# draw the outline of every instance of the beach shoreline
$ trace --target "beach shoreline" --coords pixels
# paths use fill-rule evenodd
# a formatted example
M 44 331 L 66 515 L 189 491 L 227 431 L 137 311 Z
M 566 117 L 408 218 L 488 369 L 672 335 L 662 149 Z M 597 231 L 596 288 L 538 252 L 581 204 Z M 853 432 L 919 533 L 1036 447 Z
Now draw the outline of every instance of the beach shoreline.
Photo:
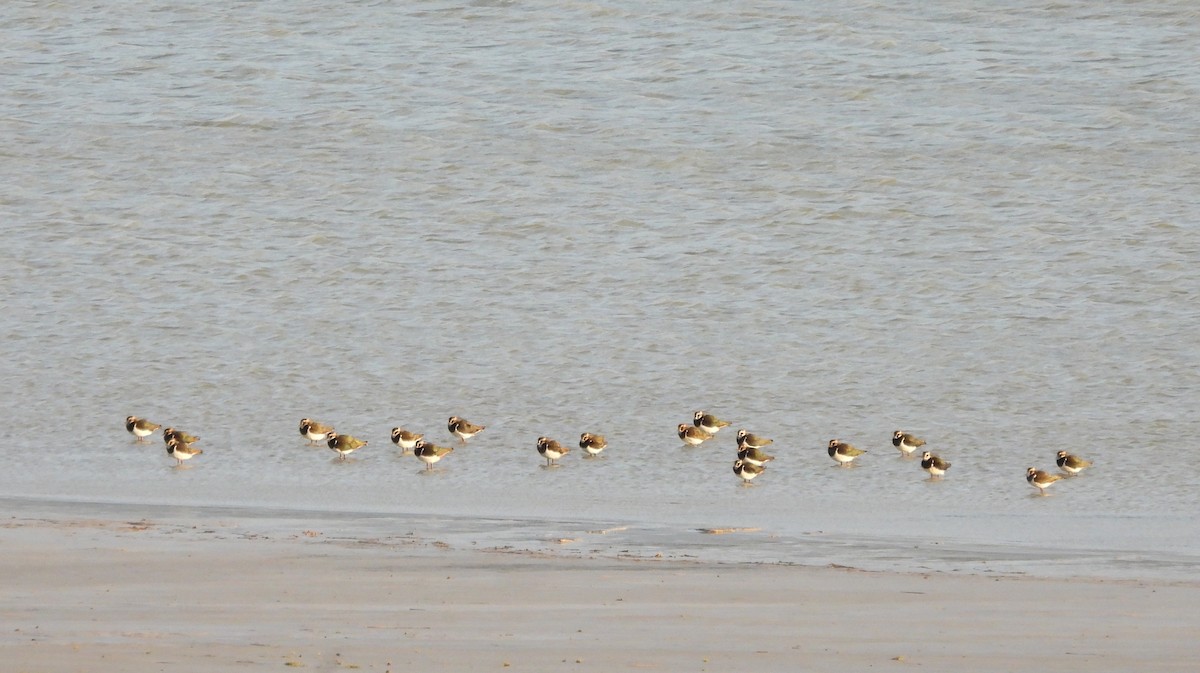
M 200 521 L 165 516 L 130 520 L 81 511 L 71 514 L 60 505 L 54 514 L 13 516 L 0 525 L 7 625 L 0 653 L 17 670 L 209 670 L 277 666 L 326 670 L 552 670 L 781 670 L 918 666 L 923 670 L 1191 670 L 1200 619 L 1193 607 L 1200 598 L 1200 582 L 1031 577 L 864 571 L 856 568 L 716 563 L 661 556 L 610 556 L 463 544 L 406 531 L 372 536 L 349 534 L 321 520 L 270 529 L 232 516 Z
M 93 500 L 9 495 L 0 497 L 0 504 L 13 516 L 24 519 L 126 521 L 154 520 L 186 531 L 235 526 L 243 535 L 252 530 L 258 538 L 284 537 L 304 528 L 331 532 L 344 539 L 435 539 L 458 548 L 546 553 L 552 556 L 591 558 L 648 558 L 712 563 L 814 567 L 844 566 L 872 572 L 975 574 L 985 576 L 1026 576 L 1067 580 L 1079 578 L 1192 582 L 1200 579 L 1200 557 L 1174 547 L 1174 540 L 1161 537 L 1171 521 L 1155 522 L 1155 532 L 1141 535 L 1146 546 L 1137 548 L 1124 539 L 1101 547 L 1090 543 L 1097 531 L 1082 535 L 1084 543 L 1053 534 L 1062 528 L 1047 521 L 1046 530 L 1019 538 L 1003 535 L 986 525 L 990 518 L 972 519 L 961 517 L 935 535 L 897 529 L 869 534 L 866 527 L 842 520 L 836 528 L 778 529 L 768 521 L 733 517 L 657 520 L 532 516 L 496 510 L 486 515 L 449 512 L 295 508 L 287 506 L 243 503 L 209 504 Z M 1077 518 L 1068 533 L 1090 524 Z M 1177 538 L 1189 528 L 1176 528 Z

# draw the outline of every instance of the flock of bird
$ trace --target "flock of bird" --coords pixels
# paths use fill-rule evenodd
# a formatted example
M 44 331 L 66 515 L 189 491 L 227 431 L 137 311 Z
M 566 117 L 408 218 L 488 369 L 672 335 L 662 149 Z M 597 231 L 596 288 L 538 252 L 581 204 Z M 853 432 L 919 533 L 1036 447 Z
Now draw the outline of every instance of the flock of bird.
M 759 437 L 742 429 L 737 432 L 737 452 L 732 471 L 747 484 L 765 471 L 766 463 L 772 461 L 775 457 L 764 452 L 762 448 L 773 443 L 772 439 Z M 691 425 L 680 423 L 677 428 L 680 439 L 690 446 L 696 446 L 710 439 L 729 423 L 703 411 L 696 411 Z M 847 467 L 866 451 L 835 438 L 828 441 L 827 454 L 842 467 Z M 921 455 L 920 466 L 929 473 L 931 479 L 940 479 L 950 469 L 951 463 L 925 449 Z M 925 445 L 926 441 L 897 429 L 890 440 L 903 457 L 911 457 L 917 449 Z M 1089 461 L 1061 450 L 1056 455 L 1056 464 L 1068 475 L 1074 476 L 1093 464 Z M 1063 474 L 1055 474 L 1029 467 L 1026 472 L 1026 481 L 1044 495 L 1046 488 L 1063 478 Z
M 774 440 L 739 429 L 736 436 L 737 452 L 732 467 L 734 472 L 746 485 L 766 470 L 766 464 L 775 458 L 762 450 Z M 342 459 L 369 443 L 344 433 L 340 434 L 331 426 L 305 418 L 300 420 L 299 433 L 315 447 L 323 442 Z M 427 470 L 454 451 L 454 447 L 438 445 L 426 440 L 424 436 L 396 426 L 391 433 L 392 442 L 425 463 Z M 1074 476 L 1093 464 L 1089 461 L 1060 449 L 1055 462 L 1064 474 L 1053 473 L 1029 467 L 1026 472 L 1026 481 L 1043 495 L 1048 487 L 1067 476 Z M 723 428 L 732 424 L 704 411 L 695 411 L 691 424 L 681 422 L 677 427 L 678 436 L 687 446 L 697 446 L 712 439 Z M 167 453 L 180 464 L 204 452 L 193 446 L 200 438 L 169 426 L 162 433 Z M 866 451 L 835 438 L 828 442 L 828 455 L 842 467 L 847 467 Z M 543 435 L 537 439 L 536 448 L 548 467 L 570 452 L 570 447 Z M 452 415 L 447 422 L 448 432 L 463 445 L 472 437 L 487 428 Z M 926 441 L 897 429 L 890 440 L 904 458 L 913 456 Z M 941 479 L 952 465 L 926 449 L 921 453 L 920 466 L 934 479 Z M 162 426 L 136 416 L 127 416 L 126 428 L 140 443 Z M 578 442 L 586 457 L 598 456 L 608 445 L 603 435 L 584 431 Z

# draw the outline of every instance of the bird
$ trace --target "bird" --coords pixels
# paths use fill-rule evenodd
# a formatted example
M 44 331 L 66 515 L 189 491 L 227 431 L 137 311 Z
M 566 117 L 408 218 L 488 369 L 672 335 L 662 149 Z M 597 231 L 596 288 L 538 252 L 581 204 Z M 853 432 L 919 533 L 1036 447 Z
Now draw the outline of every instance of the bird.
M 325 435 L 328 447 L 338 453 L 340 460 L 345 460 L 347 455 L 368 444 L 368 441 L 360 440 L 350 435 L 341 434 L 331 431 Z
M 196 449 L 191 447 L 177 439 L 172 439 L 167 442 L 166 449 L 168 454 L 177 460 L 177 465 L 182 465 L 185 460 L 188 460 L 195 456 L 203 453 L 202 449 Z
M 1072 476 L 1076 475 L 1084 469 L 1092 466 L 1092 462 L 1077 456 L 1070 454 L 1064 450 L 1057 451 L 1056 463 L 1058 467 Z
M 747 446 L 740 449 L 737 453 L 737 458 L 750 465 L 758 467 L 763 467 L 765 463 L 774 460 L 774 456 L 767 454 L 760 449 Z
M 580 435 L 579 445 L 585 452 L 585 457 L 593 457 L 601 453 L 607 447 L 607 443 L 605 437 L 601 435 L 587 432 L 585 432 Z
M 423 434 L 410 432 L 401 427 L 394 427 L 391 432 L 392 442 L 405 451 L 405 453 L 412 451 L 415 447 L 417 442 L 424 438 Z
M 486 427 L 472 424 L 462 418 L 455 416 L 451 416 L 448 420 L 448 431 L 459 439 L 460 443 L 465 445 L 467 440 L 487 428 Z
M 716 434 L 721 428 L 728 427 L 731 423 L 720 419 L 703 411 L 696 411 L 693 416 L 694 420 L 694 426 L 702 429 L 711 434 Z
M 849 444 L 836 439 L 831 439 L 828 445 L 828 452 L 829 456 L 839 463 L 840 466 L 847 467 L 856 458 L 866 452 Z
M 328 425 L 319 423 L 307 418 L 303 418 L 300 422 L 299 428 L 300 434 L 308 439 L 310 446 L 317 446 L 319 441 L 325 440 L 329 432 L 335 431 L 333 427 Z
M 747 484 L 753 479 L 763 473 L 765 468 L 748 463 L 739 458 L 733 464 L 733 472 L 743 480 L 743 484 Z
M 447 455 L 454 451 L 454 447 L 440 446 L 427 442 L 423 439 L 418 439 L 414 446 L 414 455 L 426 464 L 426 470 L 429 471 L 433 470 L 433 464 L 439 461 Z
M 761 448 L 773 443 L 773 439 L 757 436 L 750 433 L 744 429 L 740 429 L 736 437 L 739 450 L 746 447 L 755 448 Z
M 907 457 L 911 456 L 916 449 L 927 444 L 924 440 L 917 437 L 911 434 L 906 433 L 901 430 L 896 430 L 892 437 L 892 444 L 901 451 L 902 456 Z
M 200 438 L 172 427 L 169 427 L 163 430 L 163 438 L 165 443 L 168 443 L 172 438 L 176 439 L 182 443 L 189 445 L 198 442 Z
M 161 427 L 161 424 L 156 424 L 144 419 L 134 416 L 128 416 L 126 419 L 126 429 L 135 436 L 137 442 L 142 443 L 144 438 L 148 436 Z
M 692 425 L 692 426 L 682 423 L 677 426 L 678 435 L 683 442 L 691 446 L 696 446 L 713 437 L 712 434 L 699 427 Z
M 547 459 L 547 467 L 554 465 L 554 461 L 569 453 L 570 447 L 560 445 L 557 441 L 544 436 L 537 439 L 537 452 Z
M 928 451 L 922 453 L 921 467 L 930 473 L 931 478 L 937 478 L 943 476 L 947 470 L 951 467 L 951 463 L 944 460 Z
M 1029 466 L 1026 473 L 1026 478 L 1028 483 L 1039 490 L 1042 495 L 1046 495 L 1045 490 L 1055 482 L 1065 478 L 1061 475 L 1057 474 L 1052 474 Z

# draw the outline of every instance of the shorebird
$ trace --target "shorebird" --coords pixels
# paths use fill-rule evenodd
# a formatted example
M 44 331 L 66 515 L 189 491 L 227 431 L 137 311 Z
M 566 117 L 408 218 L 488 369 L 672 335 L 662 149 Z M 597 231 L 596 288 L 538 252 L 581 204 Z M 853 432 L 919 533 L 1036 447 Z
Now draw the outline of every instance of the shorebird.
M 539 437 L 537 441 L 537 452 L 547 459 L 547 467 L 553 465 L 556 460 L 569 453 L 569 447 L 561 445 L 556 441 L 547 437 Z
M 952 464 L 926 450 L 922 455 L 921 463 L 921 467 L 930 473 L 931 478 L 941 478 Z
M 300 421 L 299 430 L 301 435 L 307 438 L 310 446 L 317 446 L 319 441 L 326 440 L 328 433 L 335 430 L 332 426 L 327 425 L 316 422 L 308 418 L 304 418 Z
M 144 438 L 148 436 L 161 427 L 161 425 L 153 423 L 147 420 L 134 416 L 127 416 L 125 425 L 126 429 L 135 436 L 137 442 L 142 443 Z
M 175 439 L 184 444 L 189 445 L 198 442 L 200 438 L 172 427 L 169 427 L 163 430 L 163 435 L 164 443 L 169 443 L 170 439 Z
M 177 466 L 183 464 L 183 462 L 203 453 L 202 449 L 195 449 L 177 439 L 167 441 L 166 450 L 168 454 L 177 460 Z
M 1061 450 L 1057 452 L 1056 463 L 1058 467 L 1072 476 L 1076 475 L 1084 469 L 1092 466 L 1092 462 L 1077 456 L 1070 454 L 1066 450 Z
M 837 439 L 831 439 L 828 445 L 828 452 L 829 456 L 839 463 L 839 466 L 848 467 L 853 460 L 865 452 L 848 443 L 842 442 Z
M 607 446 L 606 438 L 602 435 L 585 432 L 580 435 L 579 445 L 585 452 L 587 457 L 593 457 L 601 453 Z
M 394 427 L 391 432 L 391 438 L 393 442 L 407 453 L 413 450 L 419 440 L 423 439 L 423 434 L 410 432 L 401 427 Z
M 733 464 L 733 472 L 743 480 L 743 484 L 748 484 L 751 480 L 760 475 L 764 471 L 763 467 L 754 465 L 746 462 L 739 458 Z
M 767 454 L 760 449 L 747 446 L 737 451 L 737 458 L 742 461 L 750 465 L 758 467 L 763 467 L 765 463 L 774 460 L 774 456 Z
M 368 444 L 367 441 L 361 440 L 349 435 L 340 435 L 333 430 L 326 434 L 326 439 L 328 447 L 339 454 L 339 460 L 345 460 L 347 455 Z
M 447 427 L 451 434 L 458 438 L 461 444 L 465 445 L 467 440 L 485 429 L 486 426 L 474 425 L 463 419 L 457 416 L 453 416 L 448 419 Z
M 773 439 L 757 436 L 744 429 L 740 429 L 736 437 L 739 450 L 745 448 L 762 448 L 773 443 Z
M 728 427 L 731 423 L 720 419 L 703 411 L 696 411 L 694 414 L 694 426 L 702 429 L 711 434 L 716 434 L 721 428 Z
M 896 430 L 892 437 L 892 444 L 899 449 L 904 457 L 910 457 L 916 449 L 925 445 L 925 441 L 911 434 L 906 433 L 900 430 Z
M 433 464 L 439 461 L 447 455 L 454 451 L 453 447 L 440 446 L 427 442 L 422 438 L 415 443 L 414 450 L 414 454 L 417 458 L 426 463 L 426 470 L 429 471 L 433 470 Z
M 1065 478 L 1061 475 L 1057 474 L 1051 474 L 1044 471 L 1038 470 L 1033 467 L 1028 467 L 1026 474 L 1027 482 L 1034 487 L 1039 489 L 1041 495 L 1045 495 L 1045 489 L 1050 486 L 1055 482 Z
M 693 425 L 692 426 L 682 423 L 677 426 L 678 437 L 685 443 L 691 446 L 696 446 L 713 437 L 713 435 L 701 428 Z

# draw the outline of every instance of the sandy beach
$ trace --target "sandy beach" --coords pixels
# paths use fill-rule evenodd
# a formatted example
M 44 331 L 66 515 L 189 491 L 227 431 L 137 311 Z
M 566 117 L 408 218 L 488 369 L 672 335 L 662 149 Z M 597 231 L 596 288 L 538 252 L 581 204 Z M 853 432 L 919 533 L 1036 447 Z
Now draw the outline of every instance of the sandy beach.
M 0 527 L 0 573 L 4 578 L 2 657 L 12 671 L 196 671 L 300 668 L 324 671 L 595 670 L 732 671 L 856 670 L 1007 671 L 1194 670 L 1200 623 L 1200 588 L 1194 583 L 1085 579 L 1074 580 L 873 572 L 845 568 L 695 563 L 663 558 L 594 558 L 511 550 L 464 549 L 409 534 L 380 538 L 339 536 L 337 531 L 306 528 L 266 534 L 235 519 L 201 523 L 149 519 L 132 521 L 57 514 L 50 518 L 12 517 Z

